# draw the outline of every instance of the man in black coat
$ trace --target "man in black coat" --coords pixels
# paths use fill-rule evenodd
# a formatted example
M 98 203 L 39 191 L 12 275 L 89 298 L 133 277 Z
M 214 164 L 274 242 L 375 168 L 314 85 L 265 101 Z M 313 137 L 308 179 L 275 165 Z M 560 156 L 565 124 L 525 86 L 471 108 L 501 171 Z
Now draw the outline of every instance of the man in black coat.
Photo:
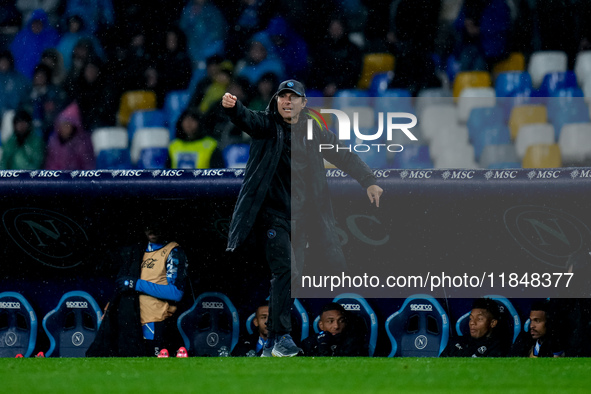
M 281 83 L 265 111 L 258 112 L 247 109 L 233 95 L 226 93 L 222 99 L 222 106 L 234 124 L 252 137 L 249 159 L 245 171 L 245 176 L 231 222 L 227 250 L 232 251 L 243 245 L 248 236 L 254 236 L 258 245 L 264 252 L 272 273 L 268 327 L 270 337 L 263 350 L 262 356 L 294 356 L 301 351 L 291 339 L 291 277 L 302 273 L 305 247 L 308 243 L 322 245 L 326 262 L 337 272 L 345 268 L 345 260 L 337 237 L 324 164 L 324 158 L 350 175 L 364 187 L 371 202 L 379 206 L 379 199 L 383 191 L 375 182 L 375 177 L 367 165 L 355 154 L 345 149 L 319 151 L 319 144 L 340 145 L 336 135 L 313 122 L 311 140 L 307 129 L 310 117 L 305 109 L 307 101 L 303 84 L 297 81 L 289 80 Z M 296 269 L 292 272 L 292 259 Z

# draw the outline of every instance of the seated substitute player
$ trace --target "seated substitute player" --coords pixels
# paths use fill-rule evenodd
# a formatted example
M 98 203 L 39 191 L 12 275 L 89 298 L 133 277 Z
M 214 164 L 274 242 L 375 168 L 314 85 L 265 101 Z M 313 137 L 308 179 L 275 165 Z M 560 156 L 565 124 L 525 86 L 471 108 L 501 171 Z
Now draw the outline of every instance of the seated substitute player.
M 116 356 L 150 356 L 169 357 L 165 346 L 179 346 L 180 342 L 173 340 L 170 333 L 174 332 L 172 317 L 177 309 L 175 304 L 181 300 L 184 293 L 184 285 L 188 265 L 185 253 L 177 243 L 166 241 L 164 227 L 159 220 L 149 220 L 143 229 L 148 242 L 125 248 L 121 254 L 122 265 L 117 278 L 117 293 L 107 307 L 97 337 L 87 352 L 87 356 L 93 357 Z M 186 349 L 182 346 L 177 353 L 177 357 L 186 357 Z
M 499 357 L 506 356 L 509 349 L 503 338 L 500 327 L 501 312 L 496 301 L 488 298 L 479 298 L 474 301 L 472 307 L 469 319 L 469 325 L 470 335 L 458 337 L 450 341 L 440 357 Z
M 265 301 L 259 305 L 256 311 L 253 323 L 257 330 L 253 334 L 244 336 L 240 338 L 239 342 L 232 352 L 232 356 L 239 356 L 254 357 L 261 356 L 263 348 L 268 338 L 268 333 L 267 322 L 269 314 L 269 310 L 268 301 Z
M 345 356 L 368 356 L 368 349 L 365 340 L 363 325 L 356 316 L 344 309 L 342 305 L 334 302 L 330 302 L 323 307 L 318 325 L 320 331 L 317 336 L 310 336 L 301 343 L 305 356 L 328 356 L 332 357 Z
M 564 357 L 564 352 L 563 347 L 551 323 L 552 320 L 550 312 L 549 302 L 545 300 L 533 302 L 530 313 L 530 325 L 529 332 L 520 334 L 512 348 L 510 355 L 518 357 L 529 357 L 533 358 L 542 357 Z

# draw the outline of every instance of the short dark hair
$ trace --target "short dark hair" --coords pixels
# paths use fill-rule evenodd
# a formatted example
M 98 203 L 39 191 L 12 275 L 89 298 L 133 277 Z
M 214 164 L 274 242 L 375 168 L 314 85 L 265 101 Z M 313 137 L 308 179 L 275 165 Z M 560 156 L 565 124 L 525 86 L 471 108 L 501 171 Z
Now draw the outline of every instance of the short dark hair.
M 547 313 L 549 310 L 549 304 L 548 300 L 537 300 L 532 303 L 530 310 L 533 311 L 542 311 Z
M 332 311 L 337 311 L 344 315 L 346 314 L 346 311 L 342 305 L 338 303 L 334 302 L 331 302 L 325 305 L 324 305 L 321 311 L 320 315 L 321 315 L 325 312 Z
M 492 315 L 493 319 L 500 320 L 500 311 L 498 303 L 494 300 L 489 298 L 479 298 L 475 299 L 472 305 L 472 309 L 483 309 L 487 311 Z
M 18 109 L 20 110 L 17 110 L 13 118 L 13 125 L 17 125 L 15 124 L 20 121 L 24 121 L 28 123 L 32 123 L 33 120 L 31 115 L 27 110 L 23 109 Z

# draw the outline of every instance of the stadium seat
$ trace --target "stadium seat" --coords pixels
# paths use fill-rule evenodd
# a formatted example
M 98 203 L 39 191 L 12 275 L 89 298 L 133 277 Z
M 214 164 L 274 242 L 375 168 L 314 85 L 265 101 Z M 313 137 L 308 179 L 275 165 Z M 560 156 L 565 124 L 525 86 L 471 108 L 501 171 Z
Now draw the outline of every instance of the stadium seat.
M 167 93 L 165 97 L 164 105 L 163 109 L 165 116 L 166 123 L 170 131 L 170 135 L 173 136 L 175 135 L 176 123 L 178 119 L 182 113 L 187 107 L 189 103 L 191 96 L 190 92 L 186 90 L 182 90 L 178 91 L 172 91 Z
M 552 125 L 547 123 L 533 123 L 524 125 L 520 128 L 515 141 L 515 147 L 519 159 L 523 160 L 526 151 L 529 146 L 537 144 L 553 144 L 555 141 L 554 129 Z
M 393 79 L 394 74 L 392 71 L 376 73 L 372 78 L 368 91 L 369 97 L 375 97 L 382 96 L 385 91 L 387 90 L 390 83 Z M 308 92 L 306 92 L 306 95 L 309 96 Z
M 511 138 L 515 139 L 519 130 L 523 125 L 531 123 L 547 123 L 547 108 L 543 105 L 537 105 L 533 104 L 531 105 L 521 105 L 513 108 L 509 119 L 509 126 L 511 133 Z
M 132 91 L 128 91 L 123 93 L 120 99 L 120 104 L 117 116 L 117 122 L 119 126 L 127 127 L 132 113 L 139 110 L 151 110 L 156 108 L 157 104 L 156 99 L 156 95 L 153 91 L 141 90 L 136 90 Z
M 506 168 L 503 163 L 518 163 L 517 169 L 521 167 L 521 162 L 518 157 L 513 144 L 500 144 L 496 145 L 488 145 L 484 146 L 480 159 L 480 164 L 482 168 Z
M 359 295 L 352 293 L 344 293 L 334 298 L 333 301 L 342 305 L 344 309 L 362 318 L 365 323 L 367 331 L 366 340 L 369 351 L 369 356 L 372 357 L 375 351 L 377 341 L 378 331 L 377 318 L 372 308 L 366 300 Z M 318 315 L 314 321 L 313 327 L 315 332 L 319 333 L 318 323 L 320 319 Z
M 167 148 L 170 142 L 170 138 L 169 129 L 155 127 L 153 128 L 143 128 L 137 130 L 131 143 L 130 153 L 132 164 L 137 164 L 139 160 L 141 151 L 147 148 Z
M 337 91 L 334 96 L 332 100 L 332 104 L 333 108 L 337 109 L 341 109 L 347 107 L 366 106 L 370 106 L 372 100 L 368 96 L 366 91 L 358 89 L 343 89 Z
M 528 147 L 522 161 L 522 168 L 557 168 L 562 167 L 562 160 L 559 144 L 536 144 Z
M 30 357 L 34 350 L 36 342 L 38 325 L 35 311 L 30 304 L 21 294 L 14 292 L 2 292 L 0 295 L 0 357 L 7 357 L 14 358 L 18 353 L 26 357 Z
M 576 57 L 575 62 L 574 71 L 576 75 L 579 87 L 583 87 L 586 81 L 591 79 L 591 50 L 586 50 L 578 53 Z
M 414 110 L 412 102 L 412 94 L 406 89 L 387 89 L 379 94 L 376 98 L 373 105 L 376 113 L 381 112 L 385 113 L 390 112 L 405 112 L 414 113 Z
M 299 300 L 295 297 L 292 309 L 292 337 L 299 338 L 301 342 L 309 336 L 310 328 L 309 317 L 307 312 Z M 246 331 L 251 335 L 257 330 L 253 323 L 256 313 L 252 313 L 246 320 Z
M 438 105 L 429 106 L 424 109 L 421 117 L 420 118 L 421 123 L 420 123 L 423 139 L 428 143 L 430 142 L 440 129 L 447 127 L 452 127 L 458 125 L 457 111 L 455 106 L 446 104 L 442 104 Z
M 101 151 L 109 149 L 125 149 L 129 148 L 129 144 L 128 133 L 126 129 L 122 127 L 106 127 L 102 128 L 98 128 L 92 131 L 91 138 L 96 158 Z
M 141 150 L 138 161 L 136 164 L 136 168 L 141 169 L 162 169 L 166 168 L 168 159 L 168 147 L 148 147 Z
M 403 151 L 395 153 L 391 166 L 392 168 L 407 169 L 426 169 L 433 168 L 433 163 L 430 157 L 430 150 L 428 145 L 418 144 L 408 144 L 404 146 Z
M 2 115 L 2 119 L 0 135 L 0 143 L 5 144 L 12 135 L 14 131 L 13 121 L 15 114 L 15 110 L 6 110 Z
M 43 327 L 50 341 L 50 349 L 45 353 L 46 357 L 85 357 L 86 351 L 93 341 L 96 336 L 101 320 L 103 313 L 94 299 L 91 295 L 83 291 L 72 291 L 63 295 L 55 309 L 49 312 L 43 319 Z
M 447 314 L 439 302 L 431 295 L 418 294 L 407 298 L 400 309 L 388 318 L 385 325 L 392 347 L 389 357 L 438 357 L 447 345 L 450 333 L 450 322 Z
M 238 342 L 239 334 L 239 319 L 237 311 L 230 299 L 224 294 L 216 292 L 207 292 L 199 295 L 192 307 L 178 317 L 177 326 L 190 356 L 221 356 L 230 354 Z
M 458 121 L 463 124 L 466 124 L 472 109 L 484 107 L 494 107 L 496 104 L 496 98 L 494 88 L 467 88 L 463 90 L 458 99 L 457 107 L 458 113 Z
M 497 76 L 501 73 L 507 72 L 524 71 L 525 69 L 525 58 L 522 52 L 512 52 L 507 59 L 500 61 L 493 65 L 492 74 Z
M 391 53 L 370 53 L 364 55 L 363 60 L 361 75 L 357 85 L 359 89 L 367 90 L 370 86 L 373 76 L 378 73 L 382 73 L 394 70 L 395 58 Z
M 244 143 L 234 144 L 228 145 L 223 151 L 223 155 L 226 168 L 245 168 L 249 157 L 250 144 Z
M 137 129 L 141 128 L 150 127 L 166 127 L 166 122 L 165 115 L 164 111 L 155 109 L 157 110 L 142 110 L 133 112 L 130 119 L 129 123 L 127 127 L 128 137 L 131 142 L 135 133 Z M 175 135 L 171 135 L 171 139 L 173 139 Z
M 446 168 L 463 168 L 472 169 L 480 167 L 475 161 L 474 148 L 471 144 L 467 143 L 463 144 L 458 143 L 438 153 L 437 158 L 434 162 L 434 167 L 439 169 Z
M 476 161 L 480 161 L 481 156 L 484 149 L 487 145 L 496 145 L 509 144 L 511 143 L 510 132 L 507 126 L 503 125 L 497 125 L 495 126 L 490 126 L 484 127 L 478 132 L 474 136 L 472 143 L 474 147 L 474 152 Z
M 454 105 L 452 93 L 449 89 L 443 88 L 430 88 L 426 89 L 419 90 L 416 100 L 415 107 L 415 113 L 419 116 L 419 120 L 421 120 L 424 109 L 430 106 L 435 105 Z
M 567 165 L 586 165 L 590 164 L 591 158 L 591 123 L 572 123 L 563 126 L 558 142 L 563 162 Z
M 556 93 L 563 93 L 564 96 L 548 98 L 547 109 L 549 122 L 551 122 L 554 128 L 555 134 L 555 140 L 559 139 L 561 131 L 564 125 L 574 123 L 585 123 L 590 122 L 589 109 L 583 98 L 574 96 L 566 96 L 566 94 L 578 94 L 580 89 L 576 88 L 576 90 L 562 90 Z
M 478 107 L 471 110 L 468 118 L 466 124 L 468 131 L 470 141 L 474 142 L 478 135 L 488 128 L 498 128 L 506 125 L 502 108 L 495 106 L 493 107 Z
M 466 126 L 452 125 L 453 126 L 442 127 L 433 137 L 429 145 L 430 149 L 431 158 L 433 161 L 437 161 L 438 154 L 446 150 L 451 149 L 459 145 L 464 145 L 468 144 L 468 130 Z
M 514 343 L 521 331 L 521 318 L 510 300 L 505 297 L 497 295 L 486 295 L 485 298 L 489 298 L 494 300 L 499 304 L 503 320 L 505 324 L 501 328 L 505 331 L 504 334 Z M 471 312 L 469 310 L 456 321 L 456 332 L 458 336 L 469 335 L 469 317 Z
M 96 159 L 96 168 L 99 169 L 115 170 L 122 169 L 132 169 L 133 167 L 130 157 L 130 153 L 129 149 L 125 148 L 119 149 L 114 148 L 112 149 L 104 149 L 100 151 Z
M 460 95 L 463 90 L 467 88 L 479 88 L 492 87 L 492 82 L 490 73 L 483 71 L 464 71 L 457 74 L 453 83 L 453 97 L 457 99 Z
M 552 72 L 563 72 L 567 71 L 567 53 L 560 51 L 537 51 L 532 54 L 529 60 L 528 71 L 532 80 L 532 86 L 537 90 L 541 85 L 545 75 Z
M 556 71 L 545 74 L 541 84 L 537 92 L 537 97 L 550 97 L 555 95 L 557 91 L 562 90 L 560 89 L 574 88 L 578 87 L 576 76 L 573 71 L 566 71 L 562 72 Z
M 520 93 L 530 93 L 527 95 L 531 95 L 532 85 L 531 77 L 528 72 L 523 72 L 515 71 L 513 72 L 503 72 L 498 75 L 495 81 L 495 91 L 497 97 L 513 97 Z

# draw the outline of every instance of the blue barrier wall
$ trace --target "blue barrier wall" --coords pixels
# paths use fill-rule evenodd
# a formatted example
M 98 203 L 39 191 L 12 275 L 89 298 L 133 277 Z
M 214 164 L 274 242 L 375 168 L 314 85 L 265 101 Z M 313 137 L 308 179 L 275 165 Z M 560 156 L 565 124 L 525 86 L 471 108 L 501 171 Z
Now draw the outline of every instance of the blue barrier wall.
M 445 302 L 453 322 L 469 308 L 471 298 L 487 294 L 499 294 L 511 298 L 526 319 L 531 298 L 562 297 L 588 297 L 588 261 L 591 248 L 591 209 L 587 202 L 591 189 L 591 168 L 562 168 L 539 170 L 379 170 L 375 172 L 384 193 L 379 210 L 370 205 L 364 192 L 355 181 L 338 170 L 327 170 L 339 235 L 349 262 L 350 274 L 403 275 L 444 272 L 453 275 L 468 272 L 472 275 L 507 272 L 552 273 L 574 271 L 573 287 L 499 287 L 499 282 L 474 289 L 436 289 L 432 294 Z M 115 256 L 120 248 L 143 239 L 140 223 L 145 215 L 164 214 L 172 225 L 174 236 L 187 252 L 190 263 L 191 292 L 224 291 L 235 303 L 244 319 L 268 290 L 268 269 L 254 253 L 232 254 L 225 252 L 226 232 L 243 176 L 243 170 L 184 170 L 56 171 L 0 171 L 0 188 L 2 196 L 0 238 L 0 291 L 18 291 L 28 299 L 41 317 L 55 306 L 64 292 L 85 289 L 104 307 L 113 293 L 113 280 L 118 270 Z M 355 292 L 370 298 L 381 323 L 401 306 L 405 296 L 418 293 L 429 293 L 428 289 L 408 288 L 368 288 L 348 287 L 328 294 L 326 288 L 303 290 L 303 303 L 311 314 L 317 313 L 324 301 L 316 297 L 330 298 L 344 292 Z

